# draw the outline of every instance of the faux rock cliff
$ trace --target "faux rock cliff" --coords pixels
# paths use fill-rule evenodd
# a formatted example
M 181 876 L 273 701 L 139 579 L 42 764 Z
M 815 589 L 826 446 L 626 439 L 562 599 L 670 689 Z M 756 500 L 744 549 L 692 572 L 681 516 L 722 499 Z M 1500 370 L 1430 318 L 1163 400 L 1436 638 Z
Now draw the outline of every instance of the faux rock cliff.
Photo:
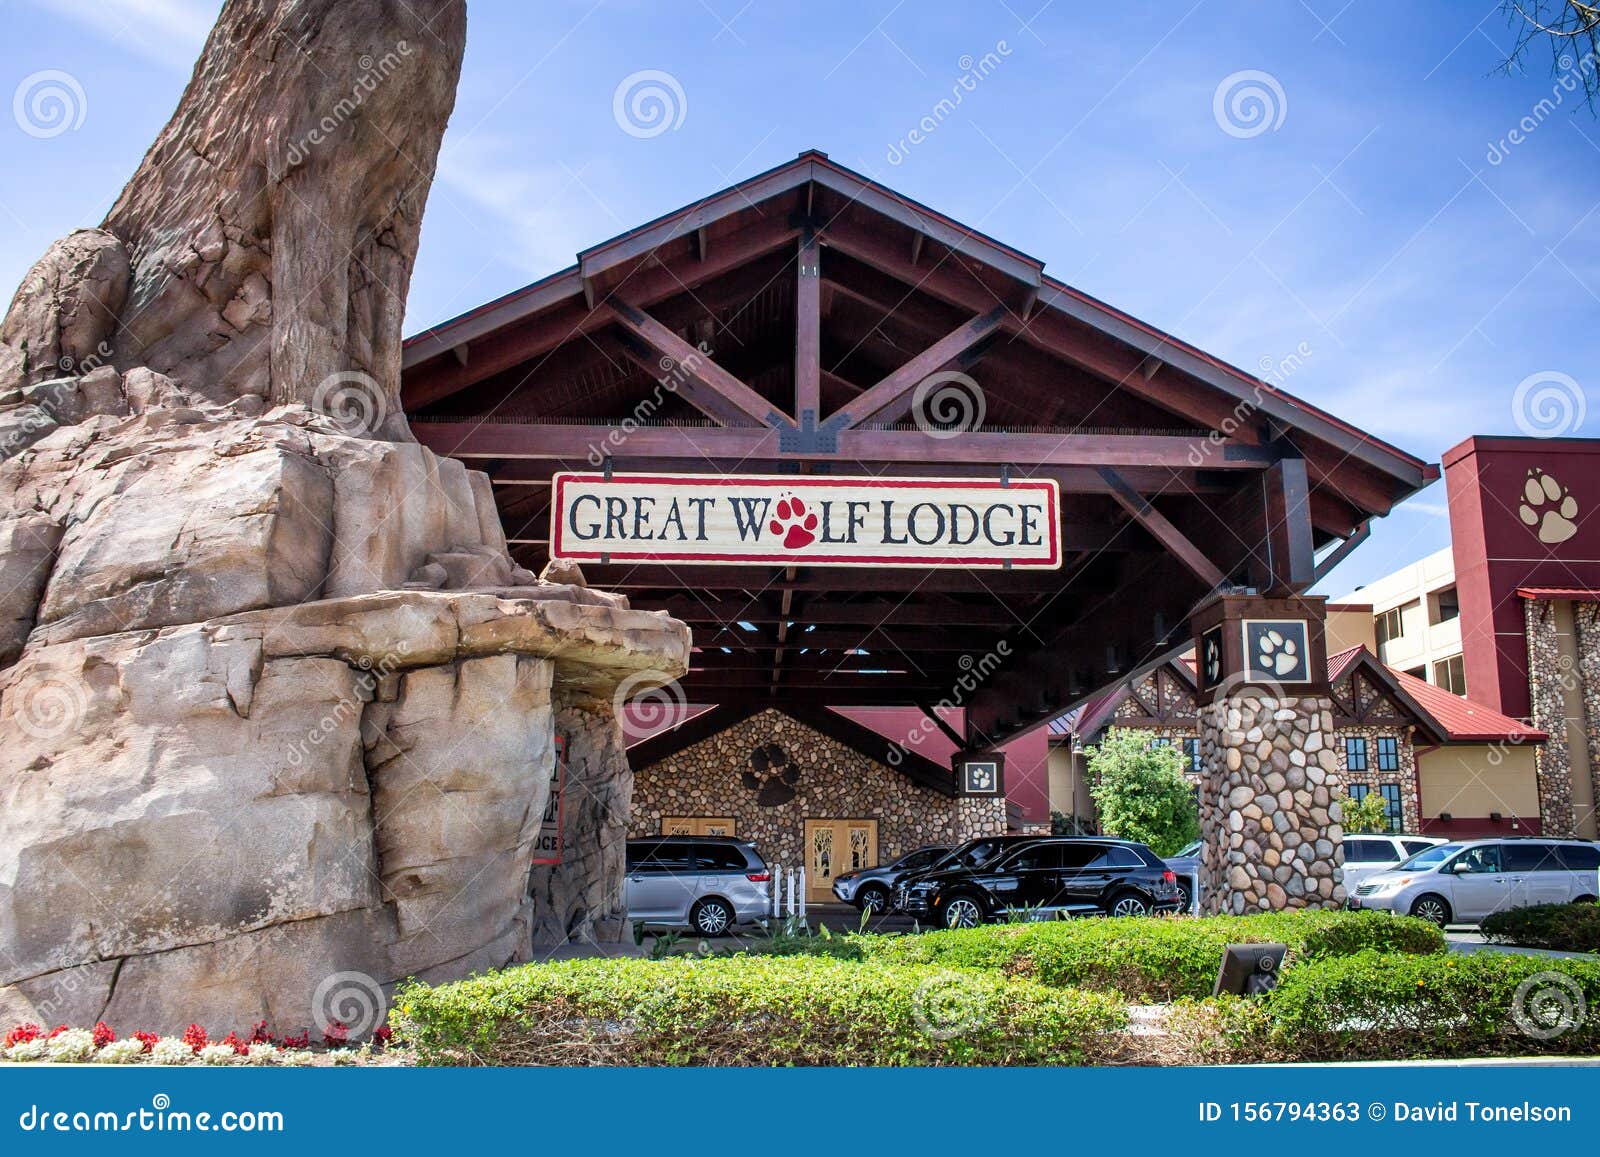
M 466 16 L 459 0 L 228 0 L 177 110 L 102 226 L 58 241 L 24 279 L 0 331 L 0 1017 L 172 1031 L 193 1020 L 219 1032 L 265 1018 L 281 1028 L 374 1027 L 383 987 L 406 976 L 440 979 L 529 957 L 535 938 L 622 935 L 621 849 L 631 782 L 614 708 L 619 686 L 637 690 L 682 674 L 690 641 L 682 623 L 581 585 L 543 582 L 510 563 L 487 479 L 410 441 L 398 395 L 401 316 L 423 208 L 459 72 Z M 533 846 L 550 795 L 557 729 L 566 740 L 569 792 L 564 864 L 529 871 Z

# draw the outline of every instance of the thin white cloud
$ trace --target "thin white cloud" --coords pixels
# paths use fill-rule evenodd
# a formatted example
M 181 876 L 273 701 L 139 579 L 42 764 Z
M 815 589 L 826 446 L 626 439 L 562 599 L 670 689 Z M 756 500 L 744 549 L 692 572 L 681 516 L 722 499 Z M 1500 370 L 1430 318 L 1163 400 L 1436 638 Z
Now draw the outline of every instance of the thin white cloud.
M 35 5 L 72 22 L 109 43 L 135 52 L 167 68 L 186 73 L 191 70 L 207 35 L 216 21 L 220 6 L 219 0 L 31 0 Z

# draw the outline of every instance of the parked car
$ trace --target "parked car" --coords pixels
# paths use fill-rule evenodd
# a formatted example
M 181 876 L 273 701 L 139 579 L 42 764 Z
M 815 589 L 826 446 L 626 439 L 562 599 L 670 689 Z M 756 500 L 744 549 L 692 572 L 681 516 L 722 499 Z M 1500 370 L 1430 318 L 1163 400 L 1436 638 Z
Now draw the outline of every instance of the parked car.
M 1529 838 L 1467 840 L 1436 845 L 1416 854 L 1392 870 L 1379 872 L 1359 884 L 1346 900 L 1349 907 L 1381 909 L 1425 918 L 1441 926 L 1452 924 L 1475 924 L 1493 912 L 1507 908 L 1543 904 L 1594 901 L 1598 892 L 1597 875 L 1600 871 L 1600 845 L 1584 841 Z
M 1449 842 L 1444 838 L 1407 834 L 1348 834 L 1343 841 L 1344 874 L 1343 879 L 1347 894 L 1353 893 L 1355 887 L 1375 874 L 1392 869 L 1416 854 Z
M 1195 889 L 1198 883 L 1202 860 L 1203 841 L 1197 840 L 1189 843 L 1172 856 L 1164 857 L 1164 863 L 1175 873 L 1178 886 L 1182 895 L 1182 911 L 1189 912 L 1194 910 Z
M 835 879 L 832 890 L 837 898 L 862 910 L 886 911 L 892 908 L 894 888 L 904 876 L 932 867 L 952 850 L 947 846 L 926 846 L 910 852 L 889 864 L 845 873 Z
M 926 873 L 956 867 L 975 868 L 1004 852 L 1026 843 L 1048 837 L 1007 834 L 970 839 L 950 850 L 929 867 L 902 875 L 893 892 L 895 910 L 902 910 L 907 884 Z
M 626 849 L 626 899 L 630 919 L 636 923 L 688 929 L 705 936 L 721 936 L 737 924 L 756 923 L 766 918 L 770 908 L 770 871 L 752 843 L 731 837 L 667 836 L 627 840 Z
M 904 887 L 904 909 L 911 915 L 948 928 L 967 927 L 1013 914 L 1039 919 L 1074 914 L 1137 915 L 1178 910 L 1182 897 L 1173 872 L 1144 844 L 1106 839 L 1064 838 L 1032 838 L 977 867 L 951 866 L 913 877 Z

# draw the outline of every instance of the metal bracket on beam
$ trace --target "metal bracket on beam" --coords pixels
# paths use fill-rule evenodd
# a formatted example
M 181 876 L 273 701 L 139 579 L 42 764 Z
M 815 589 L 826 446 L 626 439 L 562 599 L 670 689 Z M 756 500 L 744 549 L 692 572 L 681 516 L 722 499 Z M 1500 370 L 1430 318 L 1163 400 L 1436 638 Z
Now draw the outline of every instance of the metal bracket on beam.
M 849 426 L 849 414 L 842 412 L 818 425 L 816 410 L 808 408 L 801 412 L 798 426 L 793 425 L 775 411 L 767 419 L 769 424 L 778 431 L 778 446 L 780 453 L 838 453 L 838 433 Z

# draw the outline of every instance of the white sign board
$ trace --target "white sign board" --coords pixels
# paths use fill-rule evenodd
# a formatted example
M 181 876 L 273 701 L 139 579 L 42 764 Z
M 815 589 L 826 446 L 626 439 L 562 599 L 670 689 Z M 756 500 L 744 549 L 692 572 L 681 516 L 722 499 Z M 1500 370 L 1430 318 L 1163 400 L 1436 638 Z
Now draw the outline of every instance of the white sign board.
M 559 473 L 553 477 L 551 557 L 618 562 L 892 567 L 1057 569 L 1061 564 L 1058 485 L 1054 480 L 1024 480 L 774 475 L 731 476 Z

